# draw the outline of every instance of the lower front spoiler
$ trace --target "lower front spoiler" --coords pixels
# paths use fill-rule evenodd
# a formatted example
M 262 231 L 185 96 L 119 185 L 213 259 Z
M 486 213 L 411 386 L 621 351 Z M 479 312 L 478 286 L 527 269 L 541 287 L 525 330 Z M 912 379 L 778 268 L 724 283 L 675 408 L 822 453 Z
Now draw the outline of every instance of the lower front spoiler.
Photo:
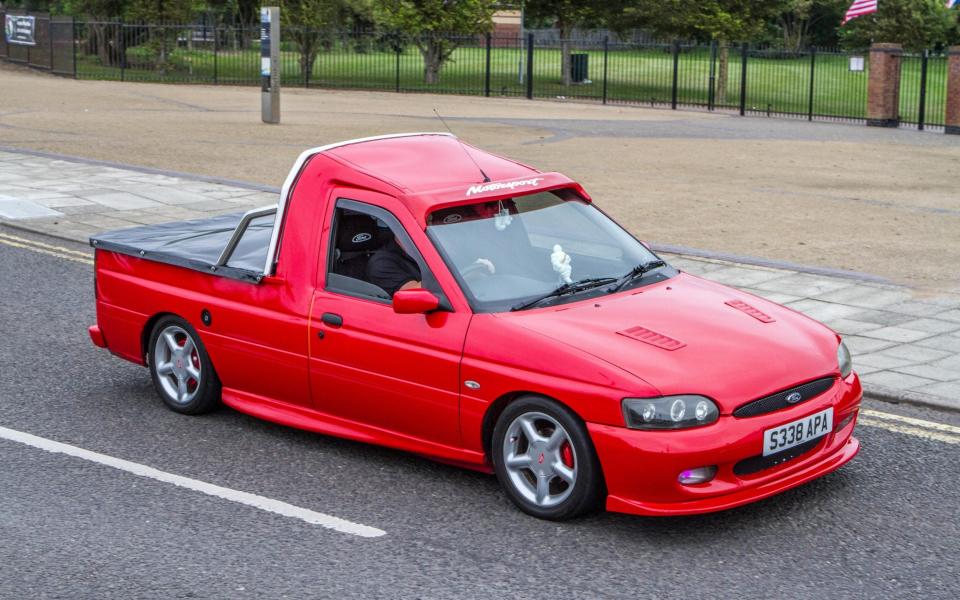
M 98 347 L 103 348 L 107 348 L 107 343 L 105 338 L 103 334 L 98 325 L 93 325 L 88 328 L 88 333 L 93 344 Z
M 851 460 L 859 452 L 860 444 L 856 438 L 851 436 L 847 441 L 830 455 L 822 458 L 803 469 L 786 476 L 755 487 L 750 487 L 728 494 L 685 502 L 669 503 L 655 503 L 630 500 L 612 495 L 608 496 L 606 506 L 608 511 L 648 516 L 677 516 L 699 514 L 725 510 L 757 501 L 780 493 L 813 480 L 836 470 Z

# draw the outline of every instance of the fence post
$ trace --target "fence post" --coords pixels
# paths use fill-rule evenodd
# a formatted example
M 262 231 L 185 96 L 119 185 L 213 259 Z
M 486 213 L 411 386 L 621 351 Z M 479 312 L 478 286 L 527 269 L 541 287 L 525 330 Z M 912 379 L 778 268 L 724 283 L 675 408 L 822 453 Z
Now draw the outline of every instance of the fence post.
M 218 86 L 218 60 L 219 38 L 219 28 L 215 25 L 213 29 L 214 39 L 214 54 L 213 58 L 214 64 L 214 84 Z
M 901 45 L 888 43 L 873 43 L 870 48 L 867 108 L 867 125 L 881 127 L 898 127 L 900 123 L 900 87 L 903 51 Z
M 918 113 L 918 130 L 923 131 L 925 126 L 926 101 L 929 51 L 925 49 L 922 54 L 921 59 L 921 68 L 920 91 Z
M 395 59 L 395 90 L 398 94 L 401 90 L 400 79 L 400 62 L 401 58 L 402 48 L 398 42 L 396 46 Z
M 79 79 L 78 75 L 77 64 L 77 46 L 78 46 L 76 18 L 71 16 L 72 46 L 73 70 L 75 79 Z
M 810 47 L 810 77 L 809 88 L 808 111 L 808 121 L 812 121 L 814 116 L 815 76 L 816 54 L 816 47 Z
M 49 49 L 49 63 L 50 71 L 53 72 L 54 70 L 54 37 L 53 16 L 49 14 L 47 21 L 48 25 Z
M 741 48 L 741 76 L 740 93 L 739 114 L 745 117 L 746 103 L 747 79 L 748 57 L 748 43 L 742 43 Z
M 605 36 L 603 46 L 604 50 L 603 73 L 602 103 L 607 105 L 608 93 L 608 69 L 609 47 L 609 36 Z
M 489 97 L 491 93 L 491 55 L 492 35 L 488 31 L 485 35 L 486 46 L 485 57 L 485 69 L 484 92 L 485 97 Z
M 123 49 L 123 54 L 120 58 L 120 67 L 121 71 L 120 76 L 120 80 L 121 82 L 125 81 L 125 68 L 126 64 L 125 49 Z M 120 33 L 121 39 L 123 35 L 124 24 L 123 19 L 121 18 L 118 25 L 118 29 Z M 117 45 L 122 46 L 122 43 Z
M 945 129 L 944 133 L 954 135 L 960 134 L 960 45 L 949 47 L 947 51 L 947 82 L 946 103 L 945 112 L 943 113 Z
M 534 33 L 528 33 L 527 40 L 527 58 L 526 81 L 526 95 L 527 99 L 533 99 L 533 76 L 534 54 Z
M 708 99 L 708 110 L 712 112 L 715 108 L 716 94 L 716 65 L 718 49 L 717 41 L 712 39 L 710 50 L 709 82 Z
M 671 100 L 671 107 L 673 110 L 677 110 L 678 98 L 678 84 L 679 62 L 679 56 L 680 46 L 679 41 L 673 41 L 672 54 L 672 77 Z

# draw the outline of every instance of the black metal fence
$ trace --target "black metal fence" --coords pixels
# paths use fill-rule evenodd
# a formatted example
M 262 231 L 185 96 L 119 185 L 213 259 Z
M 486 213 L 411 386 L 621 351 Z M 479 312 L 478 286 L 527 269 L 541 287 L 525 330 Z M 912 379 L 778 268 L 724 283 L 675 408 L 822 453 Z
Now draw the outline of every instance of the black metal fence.
M 870 62 L 868 53 L 823 49 L 795 51 L 738 44 L 659 43 L 635 36 L 628 42 L 600 35 L 568 40 L 547 36 L 449 36 L 413 37 L 387 31 L 320 31 L 283 27 L 281 39 L 281 79 L 283 86 L 294 86 L 519 97 L 726 111 L 747 115 L 780 116 L 818 120 L 865 121 Z M 38 24 L 38 45 L 31 50 L 0 45 L 0 56 L 82 78 L 156 82 L 260 85 L 259 28 L 172 24 L 143 24 L 118 21 L 82 21 L 63 23 L 45 17 L 46 26 Z M 904 56 L 901 80 L 901 122 L 921 128 L 943 126 L 946 97 L 947 58 L 927 52 Z M 424 56 L 435 49 L 450 55 L 438 74 L 433 74 Z M 565 49 L 571 55 L 573 82 L 562 82 L 562 59 Z M 310 47 L 318 49 L 312 62 L 299 49 Z
M 29 13 L 34 19 L 34 44 L 22 44 L 8 43 L 5 34 L 0 40 L 0 58 L 34 68 L 45 70 L 61 75 L 74 76 L 76 72 L 74 62 L 73 21 L 71 17 L 50 16 L 44 13 Z M 6 14 L 17 15 L 27 15 L 28 13 L 0 11 L 0 22 L 6 23 Z

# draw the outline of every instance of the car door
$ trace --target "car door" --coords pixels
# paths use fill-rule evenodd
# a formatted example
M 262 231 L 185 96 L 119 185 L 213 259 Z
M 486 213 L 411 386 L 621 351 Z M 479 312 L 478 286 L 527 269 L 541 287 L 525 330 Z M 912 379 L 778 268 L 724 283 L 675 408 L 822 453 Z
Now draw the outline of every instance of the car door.
M 350 199 L 339 197 L 327 220 L 326 248 L 322 248 L 320 284 L 314 295 L 310 329 L 310 379 L 315 408 L 331 415 L 435 443 L 459 447 L 459 371 L 463 345 L 471 315 L 469 309 L 454 310 L 421 251 L 429 244 L 422 231 L 416 231 L 413 219 L 396 209 L 395 200 L 375 193 L 350 190 Z M 359 258 L 359 263 L 394 237 L 421 269 L 422 286 L 435 292 L 447 308 L 427 314 L 398 314 L 393 311 L 389 293 L 365 280 L 363 265 L 344 264 Z M 443 265 L 434 254 L 433 267 Z M 395 212 L 407 218 L 406 228 Z M 363 218 L 370 219 L 364 231 Z

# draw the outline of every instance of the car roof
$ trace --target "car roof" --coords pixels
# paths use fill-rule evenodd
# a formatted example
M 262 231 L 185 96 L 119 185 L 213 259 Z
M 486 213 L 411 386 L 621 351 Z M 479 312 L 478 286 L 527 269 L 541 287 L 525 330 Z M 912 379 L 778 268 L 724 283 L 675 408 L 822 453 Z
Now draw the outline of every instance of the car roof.
M 310 149 L 301 153 L 284 181 L 277 206 L 276 222 L 282 223 L 293 187 L 301 173 L 312 159 L 319 158 L 335 162 L 353 175 L 354 183 L 375 181 L 374 189 L 382 185 L 384 192 L 393 194 L 402 202 L 422 226 L 426 225 L 427 214 L 437 209 L 460 204 L 501 199 L 518 195 L 567 187 L 575 189 L 586 201 L 591 200 L 579 184 L 559 173 L 544 173 L 532 167 L 479 149 L 463 142 L 451 133 L 422 132 L 394 134 L 350 140 Z M 282 227 L 274 227 L 267 255 L 265 274 L 272 274 Z M 341 173 L 339 179 L 349 181 L 350 177 Z
M 484 182 L 484 173 L 493 181 L 514 179 L 539 174 L 538 170 L 515 161 L 495 155 L 472 146 L 447 133 L 415 133 L 364 139 L 348 142 L 326 149 L 323 153 L 390 184 L 404 194 L 415 194 Z

